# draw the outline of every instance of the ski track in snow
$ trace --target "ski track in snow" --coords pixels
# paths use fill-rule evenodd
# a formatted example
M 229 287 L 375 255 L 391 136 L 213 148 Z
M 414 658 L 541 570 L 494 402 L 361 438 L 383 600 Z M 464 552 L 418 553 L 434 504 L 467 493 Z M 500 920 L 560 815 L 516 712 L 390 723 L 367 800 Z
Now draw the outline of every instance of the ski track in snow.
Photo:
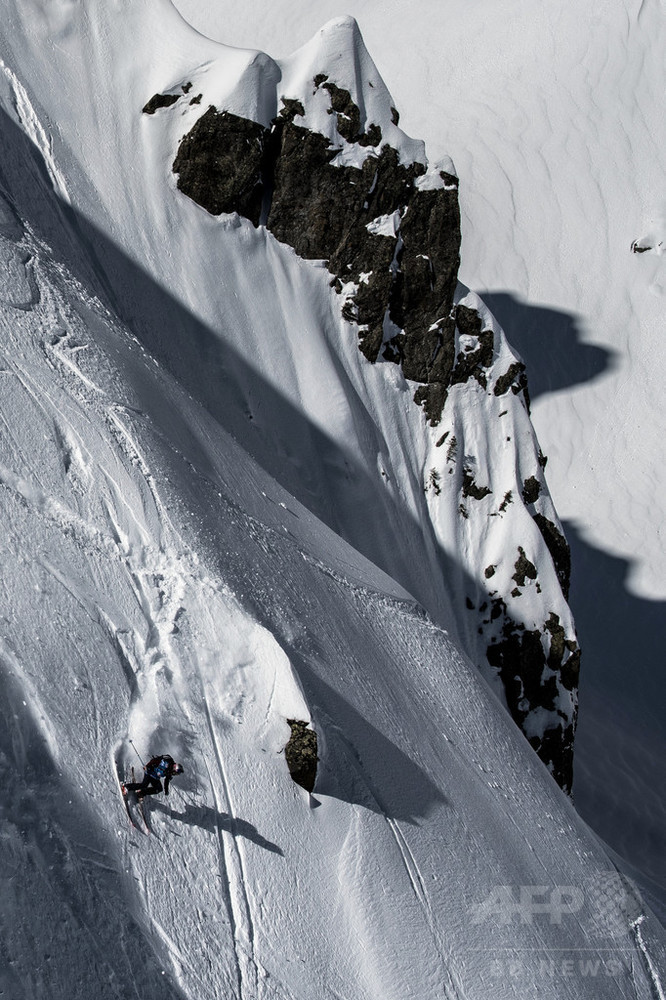
M 144 484 L 141 519 L 153 526 L 150 536 L 122 496 L 122 489 L 112 474 L 102 465 L 99 470 L 111 490 L 105 501 L 109 529 L 107 533 L 38 486 L 0 464 L 0 483 L 20 497 L 23 502 L 64 535 L 74 537 L 85 550 L 96 552 L 103 559 L 111 559 L 125 566 L 146 627 L 145 639 L 135 630 L 130 631 L 110 619 L 107 612 L 93 602 L 45 558 L 42 563 L 51 576 L 67 589 L 95 623 L 102 624 L 126 668 L 130 692 L 128 731 L 132 732 L 132 715 L 143 711 L 142 703 L 158 669 L 171 659 L 167 636 L 172 630 L 180 608 L 183 572 L 207 590 L 211 581 L 202 581 L 196 562 L 184 554 L 182 540 L 174 537 L 173 529 L 149 468 L 115 404 L 100 403 L 100 389 L 81 372 L 75 362 L 65 357 L 61 346 L 53 350 L 55 363 L 63 365 L 66 378 L 79 384 L 72 397 L 75 403 L 82 390 L 85 403 L 97 404 L 124 457 L 140 474 L 139 482 Z M 60 410 L 43 385 L 15 363 L 10 369 L 48 421 L 61 419 Z M 151 913 L 150 892 L 146 886 L 144 895 L 152 927 L 183 965 L 184 960 L 173 944 L 173 936 L 162 927 L 157 914 Z M 46 324 L 56 327 L 65 320 L 47 284 L 42 287 L 43 301 L 50 319 Z M 100 751 L 99 706 L 95 698 L 93 719 L 95 743 Z M 244 911 L 235 921 L 249 920 L 249 906 L 246 898 Z M 19 663 L 5 648 L 4 655 L 17 671 Z M 242 895 L 242 861 L 236 865 L 240 873 L 238 894 Z M 36 691 L 29 689 L 31 700 L 38 705 L 39 701 Z M 166 552 L 177 552 L 178 568 Z M 55 747 L 57 741 L 52 733 L 49 743 Z M 240 996 L 253 995 L 246 987 Z M 221 850 L 225 850 L 221 834 Z
M 230 906 L 229 911 L 233 929 L 238 973 L 238 992 L 241 1000 L 260 996 L 257 962 L 254 952 L 254 929 L 249 899 L 246 888 L 246 879 L 241 850 L 233 831 L 227 839 L 222 832 L 218 831 L 222 872 L 229 889 Z M 234 820 L 235 815 L 228 784 L 223 758 L 211 716 L 209 703 L 204 690 L 203 695 L 210 737 L 215 753 L 215 758 L 223 790 L 229 816 Z M 216 796 L 215 804 L 219 812 L 222 804 Z

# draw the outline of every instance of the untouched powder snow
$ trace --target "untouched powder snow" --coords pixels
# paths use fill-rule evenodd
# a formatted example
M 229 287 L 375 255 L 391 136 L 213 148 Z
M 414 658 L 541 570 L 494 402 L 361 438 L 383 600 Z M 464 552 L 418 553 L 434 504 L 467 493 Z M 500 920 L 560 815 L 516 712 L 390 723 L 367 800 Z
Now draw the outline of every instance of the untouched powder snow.
M 379 401 L 382 375 L 354 370 L 339 343 L 323 336 L 334 329 L 328 277 L 237 218 L 212 219 L 183 199 L 165 199 L 174 137 L 139 112 L 151 94 L 181 88 L 195 75 L 256 121 L 270 113 L 277 63 L 255 50 L 236 51 L 205 39 L 184 23 L 170 3 L 63 3 L 3 2 L 0 154 L 0 421 L 0 494 L 3 604 L 0 622 L 2 825 L 0 840 L 0 988 L 17 1000 L 41 996 L 199 1000 L 229 995 L 242 1000 L 566 997 L 654 999 L 665 991 L 665 934 L 636 886 L 619 871 L 537 759 L 457 643 L 447 588 L 424 597 L 436 560 L 415 565 L 409 547 L 427 556 L 431 544 L 413 513 L 423 482 L 400 470 L 399 504 L 368 510 L 369 487 L 358 439 L 382 462 L 381 443 L 411 445 L 409 417 L 389 423 Z M 186 763 L 168 798 L 147 802 L 148 835 L 127 823 L 115 771 L 133 764 L 130 736 L 144 755 L 167 751 Z M 291 783 L 284 759 L 290 717 L 310 722 L 319 735 L 319 773 L 313 796 Z M 338 534 L 340 494 L 323 490 L 333 470 L 357 502 L 363 555 Z M 278 465 L 299 488 L 304 504 L 270 474 Z M 304 376 L 308 363 L 322 373 L 318 384 Z M 381 433 L 364 420 L 370 402 Z M 253 422 L 261 424 L 261 444 L 250 438 Z

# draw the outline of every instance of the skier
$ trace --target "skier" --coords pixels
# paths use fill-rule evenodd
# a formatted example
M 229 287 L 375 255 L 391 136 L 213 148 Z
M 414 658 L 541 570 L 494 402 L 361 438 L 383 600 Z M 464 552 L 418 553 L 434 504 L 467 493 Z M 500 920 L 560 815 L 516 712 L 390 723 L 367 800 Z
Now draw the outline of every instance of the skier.
M 169 795 L 169 785 L 171 780 L 175 775 L 182 774 L 184 770 L 182 764 L 176 763 L 171 756 L 166 754 L 153 757 L 144 766 L 144 777 L 142 782 L 135 782 L 124 785 L 127 791 L 136 793 L 138 800 L 147 795 L 157 794 L 163 791 L 165 795 Z M 164 788 L 161 780 L 164 779 Z

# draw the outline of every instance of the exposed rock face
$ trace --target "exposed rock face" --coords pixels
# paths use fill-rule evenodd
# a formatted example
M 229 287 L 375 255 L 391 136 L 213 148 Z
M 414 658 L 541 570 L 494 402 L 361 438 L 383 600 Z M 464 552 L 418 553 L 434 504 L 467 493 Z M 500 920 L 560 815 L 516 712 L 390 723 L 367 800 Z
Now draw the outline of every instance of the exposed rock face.
M 318 759 L 317 752 L 317 736 L 314 730 L 308 728 L 308 722 L 296 720 L 287 720 L 291 730 L 291 736 L 285 747 L 285 758 L 293 781 L 311 793 L 315 786 Z
M 172 169 L 178 176 L 178 189 L 215 216 L 236 211 L 251 220 L 255 226 L 259 224 L 264 191 L 264 179 L 263 166 L 268 132 L 261 125 L 227 112 L 218 112 L 212 105 L 198 120 L 192 130 L 182 140 Z
M 142 110 L 144 114 L 152 115 L 158 110 L 162 108 L 169 107 L 177 102 L 179 98 L 179 94 L 155 94 L 144 106 Z
M 541 758 L 549 763 L 554 776 L 560 785 L 568 791 L 571 787 L 575 726 L 576 718 L 561 708 L 560 687 L 572 694 L 577 690 L 580 660 L 580 651 L 575 640 L 568 639 L 557 615 L 552 612 L 545 626 L 545 631 L 550 637 L 550 649 L 545 652 L 543 639 L 544 633 L 540 630 L 520 630 L 505 619 L 500 640 L 487 648 L 488 661 L 498 669 L 504 685 L 509 710 L 515 720 L 526 732 L 528 739 Z M 540 708 L 546 711 L 559 713 L 562 723 L 561 727 L 552 726 L 539 734 L 530 732 L 526 724 L 530 715 Z
M 329 113 L 336 116 L 338 134 L 349 144 L 372 150 L 359 167 L 332 165 L 341 149 L 331 146 L 327 137 L 298 123 L 306 112 L 298 99 L 287 99 L 270 129 L 211 106 L 182 140 L 173 166 L 179 189 L 213 214 L 235 211 L 259 225 L 263 201 L 266 225 L 272 233 L 306 259 L 326 259 L 336 290 L 343 295 L 343 314 L 358 325 L 361 352 L 373 363 L 381 357 L 401 364 L 406 378 L 423 384 L 416 397 L 434 424 L 440 416 L 450 381 L 462 381 L 478 373 L 488 357 L 488 344 L 459 363 L 454 374 L 456 321 L 453 305 L 459 262 L 460 224 L 456 177 L 441 171 L 437 187 L 422 190 L 416 182 L 427 172 L 423 163 L 400 164 L 398 152 L 383 141 L 381 127 L 371 122 L 363 129 L 360 111 L 348 92 L 320 75 L 312 83 L 329 94 Z M 467 327 L 474 323 L 465 316 L 460 320 Z
M 397 126 L 398 114 L 393 106 L 383 109 L 380 126 L 364 108 L 376 106 L 320 72 L 314 73 L 302 92 L 281 98 L 281 109 L 269 127 L 209 105 L 181 141 L 173 165 L 179 189 L 212 214 L 236 212 L 269 231 L 303 258 L 326 261 L 344 318 L 356 327 L 360 351 L 370 363 L 387 362 L 399 365 L 431 427 L 441 428 L 424 470 L 423 491 L 433 521 L 451 524 L 447 510 L 463 526 L 458 555 L 473 584 L 461 598 L 461 617 L 474 621 L 467 650 L 491 682 L 501 681 L 509 711 L 563 788 L 571 788 L 579 652 L 566 600 L 571 560 L 542 476 L 545 461 L 531 435 L 526 367 L 507 348 L 503 336 L 477 298 L 457 291 L 460 233 L 457 178 L 446 169 L 429 170 L 419 157 L 394 148 L 385 137 Z M 311 790 L 316 768 L 316 738 L 304 723 L 294 722 L 286 756 L 294 780 Z M 473 415 L 483 422 L 506 420 L 518 430 L 529 458 L 529 472 L 518 475 L 519 444 L 497 422 L 492 451 L 514 455 L 501 478 L 479 441 Z M 181 98 L 191 104 L 184 86 L 180 95 L 156 95 L 144 109 L 148 114 Z
M 566 540 L 555 524 L 543 515 L 537 512 L 532 515 L 547 545 L 553 561 L 564 597 L 568 599 L 569 594 L 571 567 L 570 549 Z

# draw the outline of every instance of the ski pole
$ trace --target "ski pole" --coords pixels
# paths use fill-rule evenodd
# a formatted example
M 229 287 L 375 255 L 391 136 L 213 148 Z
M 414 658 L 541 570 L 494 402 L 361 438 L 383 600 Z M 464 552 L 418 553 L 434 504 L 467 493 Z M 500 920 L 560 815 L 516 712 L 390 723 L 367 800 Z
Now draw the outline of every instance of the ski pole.
M 145 770 L 145 764 L 132 739 L 130 738 L 128 739 L 129 743 L 131 744 L 135 751 L 141 763 Z

